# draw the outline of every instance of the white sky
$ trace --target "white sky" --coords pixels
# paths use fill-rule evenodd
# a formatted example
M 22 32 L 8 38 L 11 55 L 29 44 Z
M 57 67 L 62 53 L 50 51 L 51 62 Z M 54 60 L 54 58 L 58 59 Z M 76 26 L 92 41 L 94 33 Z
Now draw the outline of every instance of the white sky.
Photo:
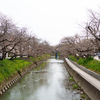
M 82 24 L 80 23 L 87 21 L 87 9 L 92 9 L 94 10 L 98 8 L 99 5 L 100 7 L 100 0 L 0 0 L 0 13 L 1 11 L 4 15 L 5 14 L 13 19 L 15 23 L 18 23 L 18 26 L 23 27 L 21 26 L 26 26 L 30 28 L 30 29 L 33 33 L 35 35 L 38 37 L 46 40 L 53 45 L 59 43 L 60 39 L 61 39 L 66 36 L 72 36 L 76 34 L 77 33 L 81 33 L 79 29 L 79 28 L 78 24 Z

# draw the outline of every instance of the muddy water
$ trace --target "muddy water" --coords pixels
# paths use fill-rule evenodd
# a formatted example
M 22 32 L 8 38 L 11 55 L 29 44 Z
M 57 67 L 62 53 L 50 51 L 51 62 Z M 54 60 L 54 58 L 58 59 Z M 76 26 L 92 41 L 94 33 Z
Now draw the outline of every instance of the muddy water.
M 40 66 L 38 70 L 33 70 L 20 79 L 15 85 L 14 83 L 14 86 L 9 89 L 0 99 L 1 100 L 80 100 L 80 95 L 81 94 L 77 93 L 77 90 L 73 90 L 69 85 L 69 75 L 67 71 L 64 66 L 63 61 L 64 60 L 61 60 L 49 59 L 47 64 L 43 67 Z

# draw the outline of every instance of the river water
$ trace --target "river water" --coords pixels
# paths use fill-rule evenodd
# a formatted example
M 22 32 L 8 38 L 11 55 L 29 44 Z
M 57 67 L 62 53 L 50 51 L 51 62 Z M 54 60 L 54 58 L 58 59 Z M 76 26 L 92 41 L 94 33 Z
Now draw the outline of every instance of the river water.
M 1 98 L 0 96 L 0 100 L 80 100 L 80 94 L 76 93 L 77 91 L 72 89 L 68 87 L 69 81 L 69 75 L 65 67 L 64 68 L 63 60 L 49 59 L 48 59 L 47 63 L 48 62 L 45 66 L 41 67 L 41 65 L 38 70 L 33 70 L 31 71 L 19 80 L 18 81 L 18 82 L 13 85 L 15 86 L 13 86 L 7 91 L 6 92 Z

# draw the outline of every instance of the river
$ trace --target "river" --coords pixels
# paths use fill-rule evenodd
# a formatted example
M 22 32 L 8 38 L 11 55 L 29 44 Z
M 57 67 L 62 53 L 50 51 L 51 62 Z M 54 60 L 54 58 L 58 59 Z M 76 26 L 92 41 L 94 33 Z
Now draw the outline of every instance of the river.
M 33 70 L 29 72 L 29 73 L 24 76 L 14 84 L 11 88 L 7 90 L 5 94 L 4 93 L 2 97 L 0 97 L 0 100 L 80 100 L 81 96 L 80 98 L 80 93 L 77 93 L 77 90 L 73 90 L 71 87 L 70 89 L 68 85 L 69 83 L 69 75 L 63 63 L 63 60 L 57 59 L 59 60 L 53 59 L 48 59 L 47 62 L 48 62 L 45 66 L 41 67 L 41 65 L 38 70 Z

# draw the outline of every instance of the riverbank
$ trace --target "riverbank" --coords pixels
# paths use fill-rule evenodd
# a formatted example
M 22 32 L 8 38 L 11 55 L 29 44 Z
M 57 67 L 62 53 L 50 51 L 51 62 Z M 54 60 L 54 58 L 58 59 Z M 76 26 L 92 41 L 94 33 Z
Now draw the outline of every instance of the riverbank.
M 22 59 L 16 59 L 11 61 L 6 59 L 4 61 L 0 61 L 3 63 L 0 63 L 1 64 L 0 67 L 0 83 L 1 81 L 0 86 L 0 95 L 1 95 L 8 89 L 19 79 L 28 72 L 32 69 L 37 67 L 39 65 L 43 63 L 43 61 L 49 57 L 51 56 L 49 55 L 45 55 L 47 54 L 43 55 L 42 55 L 38 57 L 33 57 Z M 4 63 L 5 62 L 7 63 Z
M 90 72 L 86 72 L 84 69 L 83 71 L 80 67 L 82 66 L 79 67 L 75 64 L 70 61 L 69 59 L 65 58 L 65 65 L 67 65 L 67 67 L 66 67 L 70 74 L 74 79 L 76 82 L 81 88 L 88 96 L 91 100 L 99 100 L 100 96 L 99 93 L 100 95 L 100 85 L 99 87 L 100 82 L 97 78 L 93 77 L 95 76 L 95 73 L 91 72 L 93 74 L 91 75 L 90 76 Z M 94 93 L 95 91 L 95 95 Z
M 100 74 L 100 61 L 96 60 L 92 57 L 84 58 L 79 57 L 77 58 L 74 56 L 69 56 L 69 60 L 70 59 L 75 62 L 84 67 L 87 69 L 91 70 L 99 74 Z

